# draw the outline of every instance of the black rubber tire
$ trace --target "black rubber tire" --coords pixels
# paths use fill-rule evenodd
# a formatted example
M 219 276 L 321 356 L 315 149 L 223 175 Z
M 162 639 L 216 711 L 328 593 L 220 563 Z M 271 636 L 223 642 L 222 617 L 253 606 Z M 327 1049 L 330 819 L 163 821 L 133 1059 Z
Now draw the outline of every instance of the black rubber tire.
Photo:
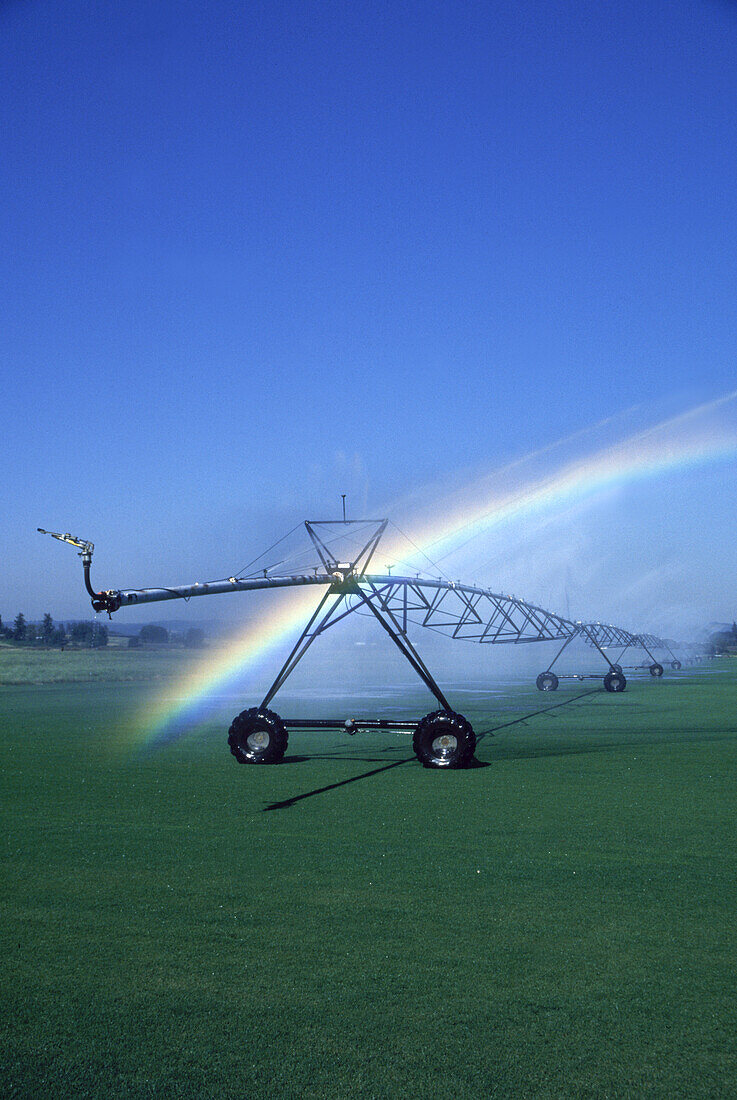
M 622 666 L 618 663 L 613 663 L 611 667 L 615 671 L 619 673 L 623 672 Z
M 682 667 L 682 663 L 678 660 L 676 659 L 671 662 L 671 665 L 672 669 L 676 670 L 680 670 Z
M 651 676 L 655 678 L 659 678 L 663 676 L 664 670 L 662 665 L 656 662 L 651 665 L 649 669 Z
M 536 680 L 536 686 L 539 691 L 554 691 L 558 689 L 559 681 L 557 677 L 554 673 L 548 671 L 539 674 Z
M 472 726 L 463 715 L 450 711 L 440 710 L 427 715 L 420 720 L 413 736 L 413 749 L 418 760 L 427 768 L 459 769 L 469 766 L 473 758 L 476 745 L 476 738 Z
M 242 712 L 233 720 L 228 733 L 228 743 L 232 754 L 240 764 L 277 764 L 283 759 L 288 743 L 288 731 L 279 715 L 268 709 L 255 707 Z
M 603 681 L 605 690 L 609 692 L 618 693 L 624 691 L 626 687 L 626 679 L 623 673 L 610 670 L 605 676 Z

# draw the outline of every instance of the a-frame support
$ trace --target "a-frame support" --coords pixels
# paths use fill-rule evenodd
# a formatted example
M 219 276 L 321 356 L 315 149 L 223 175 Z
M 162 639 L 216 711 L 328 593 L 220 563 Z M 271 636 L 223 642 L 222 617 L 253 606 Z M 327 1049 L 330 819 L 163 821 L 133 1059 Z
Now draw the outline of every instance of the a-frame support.
M 324 595 L 262 701 L 261 707 L 266 708 L 294 670 L 316 638 L 337 621 L 364 605 L 368 608 L 414 670 L 437 700 L 443 710 L 451 711 L 451 707 L 427 666 L 373 585 L 370 594 L 365 593 L 356 581 L 349 582 L 339 591 L 332 587 Z M 344 610 L 337 620 L 333 618 L 340 605 L 350 596 L 358 597 L 359 602 Z M 321 613 L 332 596 L 334 600 L 320 618 Z
M 366 578 L 365 573 L 387 525 L 387 520 L 371 521 L 322 521 L 320 526 L 330 522 L 341 526 L 372 523 L 374 529 L 354 560 L 350 562 L 338 562 L 331 553 L 329 547 L 314 528 L 319 525 L 305 520 L 306 528 L 326 572 L 336 574 L 336 582 L 325 593 L 262 701 L 261 708 L 266 708 L 294 670 L 316 638 L 329 627 L 361 606 L 367 607 L 444 710 L 451 712 L 451 707 L 428 668 L 407 635 L 406 630 L 397 620 L 388 603 L 372 581 Z M 358 601 L 347 606 L 336 616 L 338 609 L 350 596 Z M 365 591 L 360 584 L 366 585 L 370 591 Z

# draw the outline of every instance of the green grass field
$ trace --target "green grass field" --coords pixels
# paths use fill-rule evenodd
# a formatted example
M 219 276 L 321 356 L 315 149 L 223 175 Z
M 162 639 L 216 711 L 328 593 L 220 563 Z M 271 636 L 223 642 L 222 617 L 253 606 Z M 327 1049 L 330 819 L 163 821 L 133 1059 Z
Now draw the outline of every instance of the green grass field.
M 414 760 L 408 738 L 387 734 L 292 734 L 286 761 L 277 767 L 239 767 L 228 753 L 221 722 L 152 755 L 135 758 L 127 750 L 144 687 L 100 682 L 1 687 L 2 875 L 2 1083 L 7 1097 L 429 1098 L 544 1097 L 727 1097 L 736 1095 L 737 845 L 737 662 L 726 661 L 656 682 L 631 682 L 625 695 L 608 695 L 592 682 L 543 696 L 526 686 L 496 697 L 456 692 L 452 698 L 482 732 L 476 769 L 447 773 L 424 770 Z M 431 702 L 407 694 L 409 715 L 433 710 Z
M 140 649 L 130 649 L 113 646 L 97 649 L 76 649 L 67 647 L 63 650 L 13 646 L 0 643 L 0 685 L 43 684 L 47 683 L 136 682 L 158 679 L 167 680 L 177 675 L 189 664 L 202 660 L 201 652 L 184 650 L 173 647 L 148 647 Z

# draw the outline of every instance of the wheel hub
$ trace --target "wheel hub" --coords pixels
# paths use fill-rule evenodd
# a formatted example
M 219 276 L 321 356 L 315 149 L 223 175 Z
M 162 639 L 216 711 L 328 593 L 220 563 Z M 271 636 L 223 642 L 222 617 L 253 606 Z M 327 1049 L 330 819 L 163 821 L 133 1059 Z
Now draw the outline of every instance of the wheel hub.
M 258 730 L 253 732 L 247 737 L 246 742 L 249 749 L 256 751 L 265 749 L 268 745 L 270 740 L 268 732 L 264 730 Z
M 439 756 L 444 757 L 451 755 L 457 748 L 458 743 L 456 737 L 448 732 L 435 738 L 432 743 L 432 751 Z

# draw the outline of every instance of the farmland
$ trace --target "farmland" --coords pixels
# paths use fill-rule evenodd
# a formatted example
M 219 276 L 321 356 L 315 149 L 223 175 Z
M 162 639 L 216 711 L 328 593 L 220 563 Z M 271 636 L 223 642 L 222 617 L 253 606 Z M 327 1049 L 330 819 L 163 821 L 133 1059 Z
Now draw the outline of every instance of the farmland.
M 646 682 L 632 682 L 620 697 L 591 682 L 544 696 L 522 683 L 494 696 L 458 689 L 452 698 L 483 735 L 472 770 L 443 773 L 420 768 L 406 736 L 292 733 L 286 760 L 277 767 L 240 767 L 228 753 L 224 733 L 229 712 L 154 754 L 131 750 L 150 686 L 106 680 L 95 654 L 81 654 L 79 683 L 29 682 L 0 687 L 0 766 L 3 862 L 2 1007 L 4 1095 L 18 1097 L 619 1097 L 728 1096 L 737 1077 L 735 984 L 737 883 L 737 679 L 732 660 Z M 410 689 L 402 697 L 333 701 L 335 711 L 423 713 L 432 707 Z M 297 713 L 297 699 L 278 709 Z
M 115 646 L 97 649 L 67 647 L 63 649 L 27 648 L 0 643 L 0 685 L 85 683 L 138 682 L 169 678 L 198 658 L 189 651 L 165 647 L 148 647 L 144 649 L 128 649 Z

